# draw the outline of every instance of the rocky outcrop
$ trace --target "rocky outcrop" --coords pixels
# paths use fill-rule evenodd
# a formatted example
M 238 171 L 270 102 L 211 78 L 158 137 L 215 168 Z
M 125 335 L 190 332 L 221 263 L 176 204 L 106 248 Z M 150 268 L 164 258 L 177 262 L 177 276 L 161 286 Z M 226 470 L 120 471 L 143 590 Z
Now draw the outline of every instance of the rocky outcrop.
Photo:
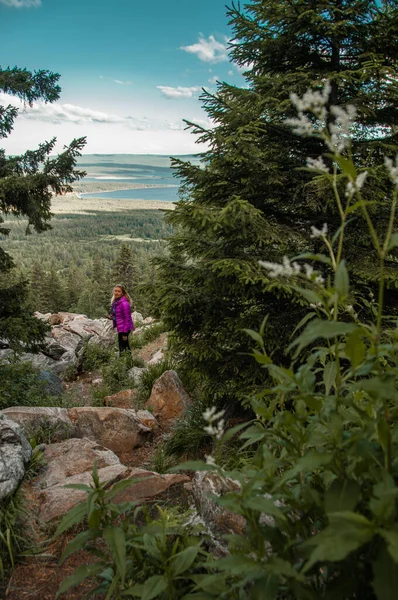
M 129 409 L 113 408 L 77 407 L 68 410 L 68 415 L 80 436 L 90 438 L 95 440 L 99 443 L 115 452 L 127 452 L 143 444 L 148 436 L 152 432 L 151 428 L 146 426 L 134 410 Z M 148 413 L 147 419 L 153 419 L 152 415 Z
M 118 481 L 125 480 L 130 480 L 131 484 L 115 496 L 114 502 L 141 501 L 153 499 L 162 494 L 171 487 L 189 481 L 189 477 L 185 475 L 160 475 L 153 472 L 135 468 L 131 469 L 121 464 L 117 456 L 109 450 L 88 439 L 84 438 L 67 440 L 61 443 L 46 446 L 43 456 L 45 467 L 34 482 L 34 486 L 39 504 L 39 519 L 45 523 L 61 517 L 72 507 L 86 499 L 87 495 L 85 490 L 65 488 L 66 485 L 78 483 L 88 485 L 92 483 L 92 469 L 95 462 L 100 481 L 109 488 Z
M 71 368 L 79 368 L 82 358 L 82 351 L 83 341 L 87 339 L 89 343 L 96 343 L 104 345 L 110 345 L 114 343 L 115 335 L 113 331 L 112 322 L 108 319 L 90 319 L 84 315 L 64 312 L 43 314 L 36 312 L 35 316 L 40 320 L 48 322 L 51 326 L 51 331 L 46 335 L 42 351 L 36 354 L 25 353 L 20 356 L 21 360 L 31 362 L 34 367 L 40 370 L 48 370 L 59 375 Z M 13 353 L 10 348 L 0 349 L 0 359 L 9 360 L 13 359 Z
M 70 484 L 83 484 L 90 485 L 92 481 L 91 471 L 96 462 L 99 478 L 102 483 L 111 484 L 128 474 L 128 468 L 122 465 L 116 455 L 109 450 L 98 445 L 95 441 L 84 438 L 82 439 L 72 439 L 46 446 L 43 455 L 43 460 L 46 465 L 34 483 L 34 488 L 36 492 L 39 505 L 39 519 L 46 523 L 64 515 L 71 508 L 80 502 L 86 499 L 87 495 L 83 490 L 70 489 L 63 486 Z
M 246 523 L 243 516 L 236 514 L 217 504 L 212 498 L 222 496 L 229 492 L 239 490 L 239 484 L 231 479 L 222 477 L 217 473 L 210 471 L 196 472 L 192 482 L 192 491 L 195 507 L 203 522 L 212 533 L 217 538 L 227 534 L 244 534 Z
M 24 432 L 30 437 L 42 438 L 56 442 L 64 440 L 70 437 L 79 437 L 78 432 L 74 427 L 71 420 L 68 415 L 68 410 L 63 408 L 55 407 L 29 407 L 22 406 L 4 409 L 1 413 L 7 418 L 11 419 L 23 428 Z
M 26 465 L 29 460 L 32 453 L 32 448 L 23 433 L 22 429 L 19 425 L 3 415 L 0 415 L 0 501 L 16 490 L 24 475 Z
M 149 434 L 158 427 L 158 423 L 152 414 L 145 410 L 134 411 L 136 410 L 108 407 L 104 408 L 92 407 L 78 407 L 67 409 L 55 407 L 14 407 L 5 409 L 0 413 L 22 426 L 29 436 L 55 442 L 59 442 L 71 438 L 88 438 L 109 449 L 116 452 L 127 452 L 143 444 L 147 439 Z
M 186 410 L 190 403 L 190 398 L 183 388 L 182 383 L 177 373 L 173 370 L 168 370 L 163 373 L 161 377 L 156 380 L 152 388 L 151 396 L 144 407 L 151 411 L 163 429 L 166 430 L 170 428 L 172 422 L 182 414 Z
M 126 408 L 132 408 L 134 405 L 134 401 L 137 395 L 137 389 L 126 389 L 128 390 L 123 390 L 115 394 L 108 396 L 104 396 L 104 405 L 108 407 Z

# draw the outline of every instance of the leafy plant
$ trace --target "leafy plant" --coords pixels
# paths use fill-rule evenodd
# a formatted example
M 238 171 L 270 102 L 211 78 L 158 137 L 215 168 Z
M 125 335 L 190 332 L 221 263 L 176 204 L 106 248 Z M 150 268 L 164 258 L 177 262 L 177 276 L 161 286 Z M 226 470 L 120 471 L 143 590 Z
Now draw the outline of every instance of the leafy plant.
M 99 584 L 91 590 L 91 594 L 103 594 L 108 599 L 119 599 L 123 597 L 134 597 L 149 600 L 157 598 L 164 600 L 180 599 L 193 588 L 193 573 L 200 573 L 207 555 L 201 547 L 201 542 L 192 527 L 184 524 L 188 517 L 171 510 L 163 510 L 157 506 L 157 516 L 152 518 L 144 507 L 137 507 L 135 503 L 114 504 L 113 499 L 119 491 L 131 485 L 132 481 L 123 481 L 115 484 L 111 490 L 106 490 L 104 485 L 100 483 L 96 467 L 92 471 L 93 482 L 91 486 L 77 484 L 66 487 L 87 491 L 87 501 L 71 509 L 58 526 L 56 536 L 87 519 L 88 529 L 80 532 L 66 547 L 61 560 L 64 560 L 73 553 L 83 548 L 94 555 L 96 560 L 93 564 L 79 566 L 72 575 L 63 581 L 57 593 L 57 597 L 88 577 L 95 577 Z
M 46 392 L 46 382 L 39 377 L 39 371 L 27 362 L 22 362 L 17 359 L 11 362 L 5 361 L 0 361 L 0 410 L 14 406 L 41 406 L 45 405 L 54 406 L 58 406 L 62 405 L 62 397 L 56 396 L 52 396 Z
M 323 91 L 307 92 L 303 99 L 293 97 L 300 115 L 291 122 L 296 130 L 322 137 L 329 150 L 327 157 L 308 160 L 309 167 L 331 183 L 341 224 L 337 231 L 329 232 L 327 226 L 312 227 L 312 234 L 327 252 L 307 253 L 281 263 L 262 262 L 270 277 L 279 279 L 307 302 L 308 312 L 293 334 L 293 340 L 286 350 L 292 361 L 289 368 L 275 363 L 268 353 L 262 331 L 247 330 L 257 346 L 252 354 L 272 378 L 273 384 L 251 399 L 256 419 L 240 436 L 244 446 L 257 450 L 249 468 L 225 471 L 212 456 L 199 468 L 216 471 L 223 477 L 231 477 L 240 484 L 240 490 L 214 500 L 246 519 L 245 535 L 230 537 L 230 555 L 212 563 L 219 573 L 217 590 L 211 590 L 212 575 L 206 575 L 198 583 L 192 599 L 229 598 L 236 592 L 239 598 L 336 599 L 386 600 L 395 597 L 398 580 L 398 484 L 398 339 L 397 320 L 384 316 L 385 264 L 398 245 L 395 215 L 398 198 L 398 160 L 385 159 L 385 167 L 392 181 L 392 196 L 384 201 L 391 211 L 386 227 L 375 226 L 370 215 L 371 204 L 361 196 L 366 174 L 355 165 L 351 151 L 350 134 L 355 111 L 353 107 L 333 108 L 328 105 L 329 89 L 327 85 Z M 344 256 L 345 232 L 358 211 L 362 212 L 369 229 L 369 236 L 379 260 L 379 284 L 377 310 L 374 321 L 361 322 L 352 303 L 349 272 Z M 236 430 L 223 434 L 222 415 L 214 410 L 207 413 L 207 431 L 214 437 L 216 448 L 229 440 Z M 304 260 L 320 265 L 316 269 Z

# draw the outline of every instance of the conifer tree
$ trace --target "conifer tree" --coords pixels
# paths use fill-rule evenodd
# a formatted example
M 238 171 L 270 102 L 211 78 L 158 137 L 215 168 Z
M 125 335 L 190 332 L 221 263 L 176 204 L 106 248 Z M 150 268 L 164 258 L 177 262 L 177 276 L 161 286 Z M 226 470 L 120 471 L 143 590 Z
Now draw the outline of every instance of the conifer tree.
M 118 283 L 125 285 L 130 294 L 132 294 L 136 276 L 136 269 L 134 263 L 134 257 L 130 246 L 124 243 L 120 247 L 119 252 L 112 269 L 112 276 L 114 281 L 114 285 Z
M 34 262 L 31 268 L 29 276 L 29 290 L 30 304 L 33 310 L 41 312 L 45 309 L 45 272 L 40 263 L 38 262 Z
M 75 139 L 59 156 L 52 156 L 56 140 L 55 138 L 39 145 L 37 150 L 29 150 L 20 156 L 7 157 L 4 150 L 0 149 L 0 225 L 8 214 L 26 218 L 28 222 L 28 233 L 32 228 L 39 233 L 50 228 L 49 224 L 52 193 L 60 194 L 72 190 L 71 183 L 85 174 L 81 171 L 75 170 L 76 160 L 85 143 L 85 138 Z M 11 274 L 13 266 L 12 258 L 0 247 L 0 337 L 6 339 L 15 348 L 19 348 L 19 341 L 23 341 L 26 347 L 33 346 L 43 338 L 43 324 L 29 314 L 27 307 L 28 282 L 19 280 L 16 284 Z M 46 102 L 53 102 L 59 98 L 61 89 L 58 83 L 59 75 L 46 70 L 32 72 L 17 67 L 4 69 L 0 68 L 0 91 L 15 96 L 29 105 L 40 99 Z M 10 104 L 6 106 L 0 106 L 0 138 L 6 137 L 11 133 L 15 119 L 18 114 L 18 108 Z M 7 235 L 9 230 L 2 225 L 0 233 Z
M 159 298 L 167 325 L 188 369 L 206 381 L 212 396 L 226 398 L 248 393 L 263 374 L 248 354 L 250 344 L 243 328 L 258 329 L 264 316 L 269 315 L 265 330 L 268 351 L 276 353 L 286 345 L 287 335 L 304 314 L 299 302 L 282 284 L 268 278 L 258 265 L 259 259 L 281 262 L 283 256 L 317 250 L 317 240 L 309 241 L 311 224 L 320 228 L 325 221 L 335 231 L 338 219 L 324 178 L 305 171 L 306 157 L 316 158 L 326 150 L 319 140 L 297 138 L 285 120 L 296 115 L 288 94 L 303 95 L 309 87 L 321 91 L 327 78 L 331 83 L 329 105 L 355 104 L 359 118 L 354 144 L 354 160 L 367 171 L 371 200 L 383 200 L 389 187 L 382 155 L 395 156 L 398 143 L 398 8 L 395 0 L 254 0 L 242 8 L 235 4 L 227 11 L 234 36 L 230 51 L 232 58 L 246 73 L 247 87 L 239 88 L 221 82 L 216 93 L 204 92 L 202 96 L 204 107 L 215 126 L 208 130 L 188 122 L 188 126 L 210 149 L 202 155 L 202 166 L 176 160 L 172 162 L 183 182 L 181 200 L 167 218 L 178 230 L 170 241 L 170 257 L 160 260 Z M 372 285 L 375 271 L 373 254 L 364 234 L 364 225 L 359 217 L 348 241 L 348 252 L 356 265 L 351 275 L 360 291 Z M 389 209 L 378 204 L 373 210 L 381 229 Z M 388 274 L 390 287 L 397 287 L 398 277 L 393 263 Z

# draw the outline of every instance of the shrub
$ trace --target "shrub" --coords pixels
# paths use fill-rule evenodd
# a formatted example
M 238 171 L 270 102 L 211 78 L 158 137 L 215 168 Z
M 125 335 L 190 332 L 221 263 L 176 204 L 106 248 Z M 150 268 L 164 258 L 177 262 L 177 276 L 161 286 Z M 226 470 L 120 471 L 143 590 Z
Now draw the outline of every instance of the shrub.
M 0 361 L 0 410 L 14 406 L 41 406 L 45 405 L 56 406 L 62 405 L 62 397 L 58 396 L 51 396 L 47 391 L 47 386 L 46 381 L 40 378 L 39 371 L 27 362 L 21 362 L 17 360 L 13 362 Z
M 111 359 L 114 353 L 114 347 L 111 347 L 100 344 L 91 344 L 85 341 L 83 347 L 83 360 L 82 365 L 83 371 L 92 371 L 98 369 L 103 365 L 108 363 Z
M 62 520 L 56 532 L 56 537 L 72 526 L 87 519 L 88 529 L 78 534 L 66 547 L 61 560 L 65 560 L 71 554 L 83 548 L 96 557 L 96 562 L 88 565 L 82 565 L 69 577 L 62 582 L 57 594 L 62 594 L 88 577 L 96 577 L 98 585 L 90 594 L 104 594 L 108 598 L 134 597 L 149 598 L 160 597 L 169 600 L 177 600 L 192 590 L 195 584 L 193 573 L 200 574 L 207 555 L 201 547 L 202 543 L 197 534 L 199 530 L 187 524 L 187 514 L 180 514 L 174 509 L 163 510 L 157 506 L 157 515 L 152 517 L 144 507 L 135 508 L 133 503 L 117 505 L 112 502 L 115 495 L 131 483 L 124 481 L 115 484 L 111 490 L 106 491 L 104 485 L 99 482 L 97 471 L 95 467 L 92 474 L 93 480 L 92 486 L 83 486 L 87 493 L 87 501 L 73 508 Z

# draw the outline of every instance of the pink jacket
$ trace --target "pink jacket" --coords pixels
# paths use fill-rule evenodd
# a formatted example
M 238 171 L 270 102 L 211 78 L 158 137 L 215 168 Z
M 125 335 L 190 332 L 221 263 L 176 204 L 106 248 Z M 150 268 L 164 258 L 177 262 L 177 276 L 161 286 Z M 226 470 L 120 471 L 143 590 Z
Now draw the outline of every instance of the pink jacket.
M 117 328 L 118 333 L 127 332 L 134 330 L 134 326 L 131 315 L 131 306 L 126 297 L 122 296 L 119 300 L 115 300 L 112 305 L 113 326 Z

